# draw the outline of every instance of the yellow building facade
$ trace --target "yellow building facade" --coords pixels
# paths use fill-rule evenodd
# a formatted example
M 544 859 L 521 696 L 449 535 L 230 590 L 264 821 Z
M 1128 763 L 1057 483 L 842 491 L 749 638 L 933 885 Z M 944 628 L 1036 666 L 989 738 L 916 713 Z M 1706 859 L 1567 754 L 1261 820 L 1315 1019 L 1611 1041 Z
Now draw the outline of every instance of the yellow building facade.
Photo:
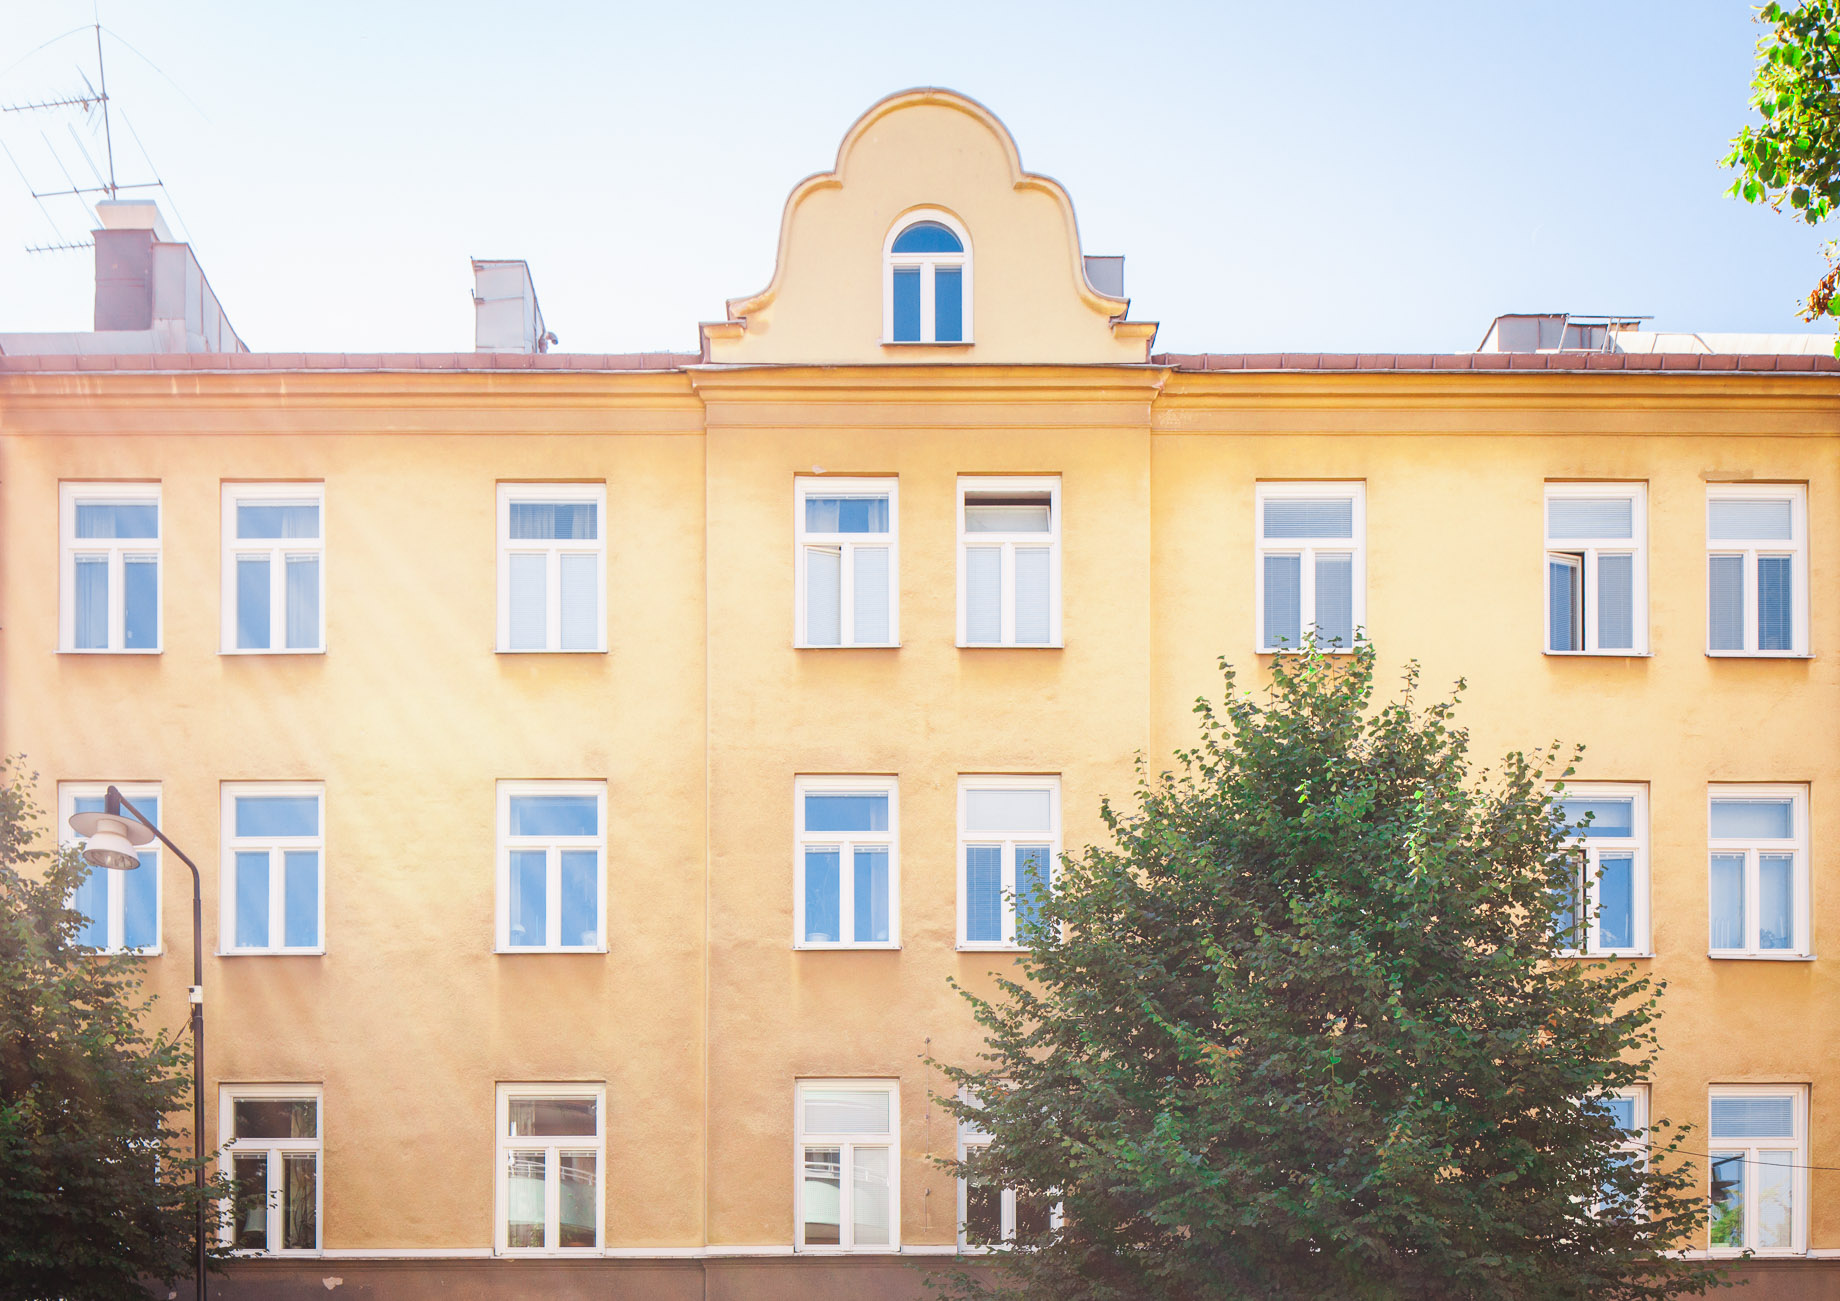
M 208 1128 L 272 1194 L 217 1293 L 255 1298 L 306 1285 L 373 1295 L 791 1298 L 917 1295 L 921 1266 L 959 1250 L 960 1190 L 934 1163 L 960 1151 L 925 1056 L 970 1061 L 979 1037 L 948 977 L 980 991 L 1013 966 L 1011 891 L 1053 854 L 1100 838 L 1099 799 L 1129 795 L 1137 753 L 1161 763 L 1194 736 L 1193 699 L 1219 694 L 1218 655 L 1256 679 L 1270 648 L 1308 628 L 1364 628 L 1390 672 L 1417 658 L 1431 687 L 1462 677 L 1477 755 L 1581 741 L 1580 797 L 1598 800 L 1607 929 L 1586 940 L 1666 979 L 1662 1067 L 1638 1106 L 1681 1123 L 1749 1183 L 1719 1190 L 1747 1246 L 1760 1296 L 1827 1296 L 1840 1287 L 1839 894 L 1831 885 L 1840 631 L 1840 384 L 1830 358 L 1543 351 L 1414 357 L 1160 356 L 1106 268 L 1085 258 L 1067 194 L 1024 168 L 1006 129 L 979 104 L 939 90 L 878 103 L 787 202 L 771 283 L 704 327 L 697 354 L 291 356 L 201 353 L 1 355 L 3 744 L 37 771 L 39 803 L 62 819 L 116 784 L 203 868 Z M 150 949 L 149 984 L 170 1012 L 190 983 L 189 875 L 150 855 L 156 881 L 96 886 L 97 942 Z

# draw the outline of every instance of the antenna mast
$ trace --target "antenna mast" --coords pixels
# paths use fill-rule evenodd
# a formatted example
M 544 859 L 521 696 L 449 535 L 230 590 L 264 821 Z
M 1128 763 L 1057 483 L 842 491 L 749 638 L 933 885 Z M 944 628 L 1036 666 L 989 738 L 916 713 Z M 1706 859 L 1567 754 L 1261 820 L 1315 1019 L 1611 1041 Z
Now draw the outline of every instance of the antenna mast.
M 109 176 L 107 189 L 111 200 L 115 199 L 117 189 L 113 158 L 105 64 L 101 37 L 102 31 L 98 16 L 94 25 L 100 86 L 100 97 L 105 135 Z

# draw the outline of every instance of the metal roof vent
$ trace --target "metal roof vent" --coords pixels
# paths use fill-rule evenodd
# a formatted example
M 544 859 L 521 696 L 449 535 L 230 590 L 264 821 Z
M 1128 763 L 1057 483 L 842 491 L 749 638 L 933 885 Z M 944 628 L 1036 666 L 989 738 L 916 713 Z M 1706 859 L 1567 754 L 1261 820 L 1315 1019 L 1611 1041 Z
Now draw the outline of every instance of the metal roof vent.
M 559 339 L 546 330 L 527 263 L 523 260 L 471 260 L 476 281 L 473 296 L 476 312 L 476 353 L 543 353 Z

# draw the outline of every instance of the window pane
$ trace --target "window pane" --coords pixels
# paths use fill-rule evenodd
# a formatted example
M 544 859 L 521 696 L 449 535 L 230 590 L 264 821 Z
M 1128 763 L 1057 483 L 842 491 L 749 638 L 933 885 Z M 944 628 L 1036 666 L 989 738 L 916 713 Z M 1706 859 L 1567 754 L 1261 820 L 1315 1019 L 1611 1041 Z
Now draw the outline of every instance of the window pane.
M 966 533 L 1046 533 L 1051 531 L 1051 503 L 1044 494 L 1040 502 L 1026 501 L 982 502 L 968 498 L 964 508 Z
M 1555 907 L 1553 927 L 1556 945 L 1563 950 L 1581 949 L 1582 881 L 1579 859 L 1567 858 L 1573 869 L 1566 879 L 1560 896 Z
M 267 649 L 270 645 L 270 564 L 268 556 L 238 557 L 236 563 L 237 617 L 237 645 L 239 649 Z
M 1548 648 L 1553 651 L 1577 651 L 1583 649 L 1582 561 L 1578 559 L 1563 559 L 1548 557 Z
M 108 946 L 107 907 L 109 870 L 100 868 L 89 867 L 75 890 L 71 905 L 73 909 L 87 918 L 78 935 L 78 943 L 95 948 L 104 948 Z M 138 870 L 131 875 L 140 875 Z
M 1040 547 L 1017 547 L 1014 553 L 1015 609 L 1015 639 L 1018 644 L 1044 644 L 1050 641 L 1051 569 L 1049 549 Z
M 1741 651 L 1745 649 L 1744 630 L 1744 560 L 1742 556 L 1715 556 L 1708 557 L 1709 649 Z
M 1792 799 L 1784 798 L 1716 798 L 1711 801 L 1710 816 L 1711 836 L 1716 839 L 1743 839 L 1748 840 L 1789 839 L 1793 837 Z
M 140 867 L 122 874 L 123 924 L 123 945 L 129 948 L 150 948 L 158 945 L 158 910 L 159 876 L 156 853 L 145 852 L 139 855 Z M 156 816 L 149 809 L 149 816 Z
M 1757 563 L 1759 650 L 1786 651 L 1793 649 L 1792 559 L 1786 556 L 1760 556 Z
M 970 1168 L 970 1174 L 966 1186 L 966 1217 L 964 1230 L 967 1243 L 978 1245 L 994 1245 L 1001 1241 L 1001 1214 L 1002 1192 L 1000 1187 L 984 1181 L 978 1174 L 978 1159 L 981 1154 L 981 1148 L 967 1148 L 965 1159 Z
M 158 505 L 152 502 L 136 503 L 76 503 L 76 538 L 134 538 L 149 539 L 158 537 Z
M 1745 855 L 1741 854 L 1714 853 L 1710 861 L 1710 903 L 1711 947 L 1716 950 L 1745 948 L 1744 888 Z
M 809 1133 L 836 1134 L 887 1134 L 891 1128 L 890 1091 L 880 1088 L 868 1089 L 808 1089 L 804 1091 L 804 1130 Z
M 1301 641 L 1301 557 L 1297 555 L 1268 555 L 1263 558 L 1263 603 L 1264 645 L 1269 648 L 1296 649 Z
M 966 939 L 971 942 L 1002 942 L 1003 911 L 1000 846 L 971 845 L 966 847 Z
M 1759 855 L 1759 883 L 1760 889 L 1759 942 L 1760 948 L 1786 950 L 1794 947 L 1793 872 L 1794 855 L 1765 853 Z
M 289 1250 L 313 1250 L 318 1248 L 317 1219 L 317 1183 L 318 1157 L 312 1153 L 285 1153 L 283 1159 L 281 1210 L 283 1248 Z
M 1041 831 L 1051 829 L 1052 813 L 1052 792 L 1048 789 L 999 789 L 971 789 L 966 791 L 966 827 L 972 831 Z
M 545 1152 L 541 1150 L 507 1152 L 506 1207 L 506 1243 L 509 1248 L 543 1248 L 545 1244 Z
M 599 833 L 597 796 L 592 795 L 510 796 L 510 836 L 595 836 Z
M 805 850 L 805 941 L 830 943 L 841 941 L 840 851 L 834 848 L 814 848 Z
M 599 852 L 592 850 L 565 850 L 560 854 L 560 945 L 593 947 L 599 944 L 598 894 Z
M 935 342 L 957 342 L 963 340 L 962 281 L 961 268 L 935 268 L 934 279 L 935 301 Z
M 513 650 L 544 650 L 547 645 L 547 617 L 546 612 L 547 556 L 540 554 L 514 554 L 509 557 L 509 612 L 508 647 Z
M 593 540 L 597 538 L 597 503 L 587 502 L 510 502 L 509 507 L 509 526 L 511 540 Z
M 805 500 L 805 526 L 809 533 L 881 534 L 889 530 L 889 499 L 885 496 L 860 497 L 824 496 L 807 496 Z
M 1299 499 L 1271 497 L 1264 500 L 1263 534 L 1266 539 L 1353 539 L 1353 499 L 1348 497 L 1313 499 Z
M 968 643 L 993 644 L 1001 641 L 1001 550 L 994 547 L 967 547 L 965 552 L 966 574 L 966 639 Z
M 594 1137 L 597 1132 L 597 1100 L 592 1097 L 536 1097 L 509 1099 L 507 1105 L 508 1137 Z
M 1550 539 L 1563 540 L 1629 539 L 1633 537 L 1633 501 L 1628 498 L 1599 499 L 1555 498 L 1547 502 L 1547 534 Z
M 508 891 L 508 943 L 517 947 L 543 946 L 547 943 L 546 876 L 546 852 L 541 850 L 514 850 L 510 852 Z
M 804 1171 L 800 1198 L 804 1232 L 804 1243 L 809 1246 L 839 1245 L 841 1241 L 841 1147 L 805 1147 L 804 1152 Z
M 232 1154 L 233 1178 L 235 1185 L 234 1245 L 240 1249 L 268 1250 L 267 1220 L 267 1156 L 262 1153 Z
M 154 649 L 158 643 L 158 563 L 155 559 L 127 557 L 123 565 L 124 611 L 124 646 L 128 649 Z
M 1608 838 L 1627 839 L 1633 837 L 1633 798 L 1618 798 L 1579 797 L 1559 800 L 1564 822 L 1574 826 L 1583 821 L 1587 814 L 1591 816 L 1591 823 L 1577 834 L 1587 839 Z
M 319 835 L 318 797 L 310 796 L 237 796 L 234 801 L 235 813 L 235 836 L 240 837 L 311 837 Z
M 1626 554 L 1600 554 L 1597 558 L 1598 645 L 1600 649 L 1634 649 L 1634 625 L 1633 556 Z
M 1744 1247 L 1743 1216 L 1745 1162 L 1743 1153 L 1713 1152 L 1711 1156 L 1710 1240 L 1713 1247 Z
M 1787 499 L 1741 500 L 1715 499 L 1708 502 L 1708 538 L 1716 541 L 1788 540 L 1792 538 L 1792 504 Z
M 880 848 L 859 848 L 854 851 L 854 942 L 887 942 L 889 938 L 889 893 L 888 850 Z
M 1634 857 L 1626 854 L 1603 854 L 1600 859 L 1601 875 L 1599 879 L 1598 946 L 1608 950 L 1634 947 Z
M 809 832 L 853 831 L 860 832 L 886 832 L 889 828 L 889 797 L 885 794 L 830 794 L 808 793 L 804 796 L 805 829 Z
M 236 508 L 236 537 L 241 540 L 290 539 L 315 539 L 319 537 L 319 506 L 314 503 L 278 503 L 239 503 Z
M 289 556 L 285 562 L 286 584 L 286 643 L 289 649 L 311 649 L 320 646 L 320 598 L 319 559 L 315 556 Z
M 318 1137 L 317 1122 L 317 1102 L 313 1099 L 259 1098 L 238 1098 L 233 1101 L 233 1123 L 235 1136 L 240 1139 L 289 1139 Z
M 891 1206 L 889 1178 L 890 1166 L 890 1150 L 881 1146 L 858 1146 L 853 1149 L 852 1173 L 853 1239 L 855 1246 L 886 1245 L 890 1242 Z
M 1050 878 L 1050 847 L 1046 845 L 1021 845 L 1016 848 L 1015 892 L 1016 898 L 1017 942 L 1025 942 L 1024 925 L 1034 921 L 1047 891 Z
M 889 553 L 886 547 L 857 547 L 854 554 L 853 641 L 862 644 L 886 643 L 889 639 Z
M 1760 1151 L 1752 1168 L 1755 1184 L 1756 1219 L 1755 1248 L 1762 1250 L 1789 1250 L 1793 1244 L 1793 1151 Z
M 896 269 L 892 272 L 892 293 L 893 341 L 919 341 L 921 337 L 920 328 L 920 305 L 921 301 L 920 270 L 916 268 Z
M 891 250 L 896 253 L 916 253 L 963 252 L 962 245 L 957 236 L 941 223 L 928 221 L 921 221 L 907 227 L 896 238 Z
M 1608 1115 L 1614 1125 L 1621 1131 L 1630 1132 L 1636 1128 L 1635 1099 L 1627 1096 L 1609 1096 L 1596 1099 L 1596 1105 Z
M 1038 1244 L 1046 1240 L 1050 1229 L 1050 1204 L 1045 1200 L 1017 1190 L 1014 1197 L 1015 1211 L 1015 1241 L 1026 1244 Z
M 566 553 L 560 556 L 560 592 L 561 650 L 596 650 L 600 642 L 599 622 L 598 557 L 590 553 Z
M 1353 557 L 1345 554 L 1318 554 L 1315 559 L 1315 612 L 1316 633 L 1319 641 L 1347 648 L 1354 646 L 1353 595 Z
M 317 851 L 286 851 L 283 856 L 285 881 L 284 920 L 285 945 L 289 947 L 318 947 L 319 875 L 319 856 Z
M 266 948 L 269 944 L 269 853 L 262 852 L 238 852 L 235 856 L 236 888 L 236 946 L 241 947 Z
M 828 646 L 841 644 L 841 594 L 842 552 L 840 547 L 807 547 L 805 551 L 806 575 L 806 618 L 805 639 L 808 644 Z
M 597 1157 L 593 1152 L 566 1152 L 558 1154 L 560 1172 L 558 1246 L 564 1248 L 592 1248 L 596 1245 Z
M 106 557 L 78 557 L 75 561 L 75 595 L 73 645 L 78 649 L 108 649 L 108 561 Z
M 1789 1138 L 1794 1136 L 1795 1097 L 1789 1094 L 1754 1096 L 1714 1096 L 1710 1103 L 1710 1132 L 1713 1137 L 1722 1139 Z

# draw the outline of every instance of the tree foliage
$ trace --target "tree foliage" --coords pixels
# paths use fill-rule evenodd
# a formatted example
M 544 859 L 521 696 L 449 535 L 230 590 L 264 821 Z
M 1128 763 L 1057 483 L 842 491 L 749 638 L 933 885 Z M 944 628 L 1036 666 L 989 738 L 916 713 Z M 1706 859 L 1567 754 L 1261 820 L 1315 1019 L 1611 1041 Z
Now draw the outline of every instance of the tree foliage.
M 192 1078 L 184 1025 L 150 1033 L 146 1027 L 153 1003 L 139 994 L 140 958 L 99 954 L 76 940 L 84 919 L 67 905 L 87 869 L 73 851 L 38 848 L 38 815 L 16 761 L 0 761 L 0 1296 L 4 1301 L 144 1299 L 147 1278 L 168 1282 L 192 1272 L 197 1210 L 189 1123 Z M 211 1180 L 205 1188 L 212 1222 L 223 1184 Z
M 1314 649 L 1276 659 L 1264 701 L 1239 691 L 1228 666 L 1225 710 L 1198 702 L 1202 738 L 1171 773 L 1141 773 L 1134 808 L 1102 807 L 1112 843 L 1065 856 L 1054 894 L 1028 931 L 1021 980 L 1002 979 L 990 1000 L 966 993 L 987 1038 L 977 1067 L 937 1063 L 960 1092 L 942 1105 L 992 1135 L 971 1176 L 1064 1209 L 1060 1230 L 999 1257 L 996 1272 L 961 1271 L 949 1287 L 955 1294 L 1077 1301 L 1242 1298 L 1650 1298 L 1702 1292 L 1716 1280 L 1706 1266 L 1665 1255 L 1702 1217 L 1697 1178 L 1665 1120 L 1647 1135 L 1627 1136 L 1592 1099 L 1645 1081 L 1657 1057 L 1658 986 L 1623 963 L 1554 958 L 1553 920 L 1569 900 L 1580 861 L 1548 788 L 1558 756 L 1509 755 L 1493 775 L 1473 773 L 1452 699 L 1417 707 L 1415 667 L 1397 700 L 1373 706 L 1374 650 L 1364 642 L 1351 657 Z M 1630 1136 L 1653 1143 L 1656 1160 L 1631 1164 L 1623 1148 Z

